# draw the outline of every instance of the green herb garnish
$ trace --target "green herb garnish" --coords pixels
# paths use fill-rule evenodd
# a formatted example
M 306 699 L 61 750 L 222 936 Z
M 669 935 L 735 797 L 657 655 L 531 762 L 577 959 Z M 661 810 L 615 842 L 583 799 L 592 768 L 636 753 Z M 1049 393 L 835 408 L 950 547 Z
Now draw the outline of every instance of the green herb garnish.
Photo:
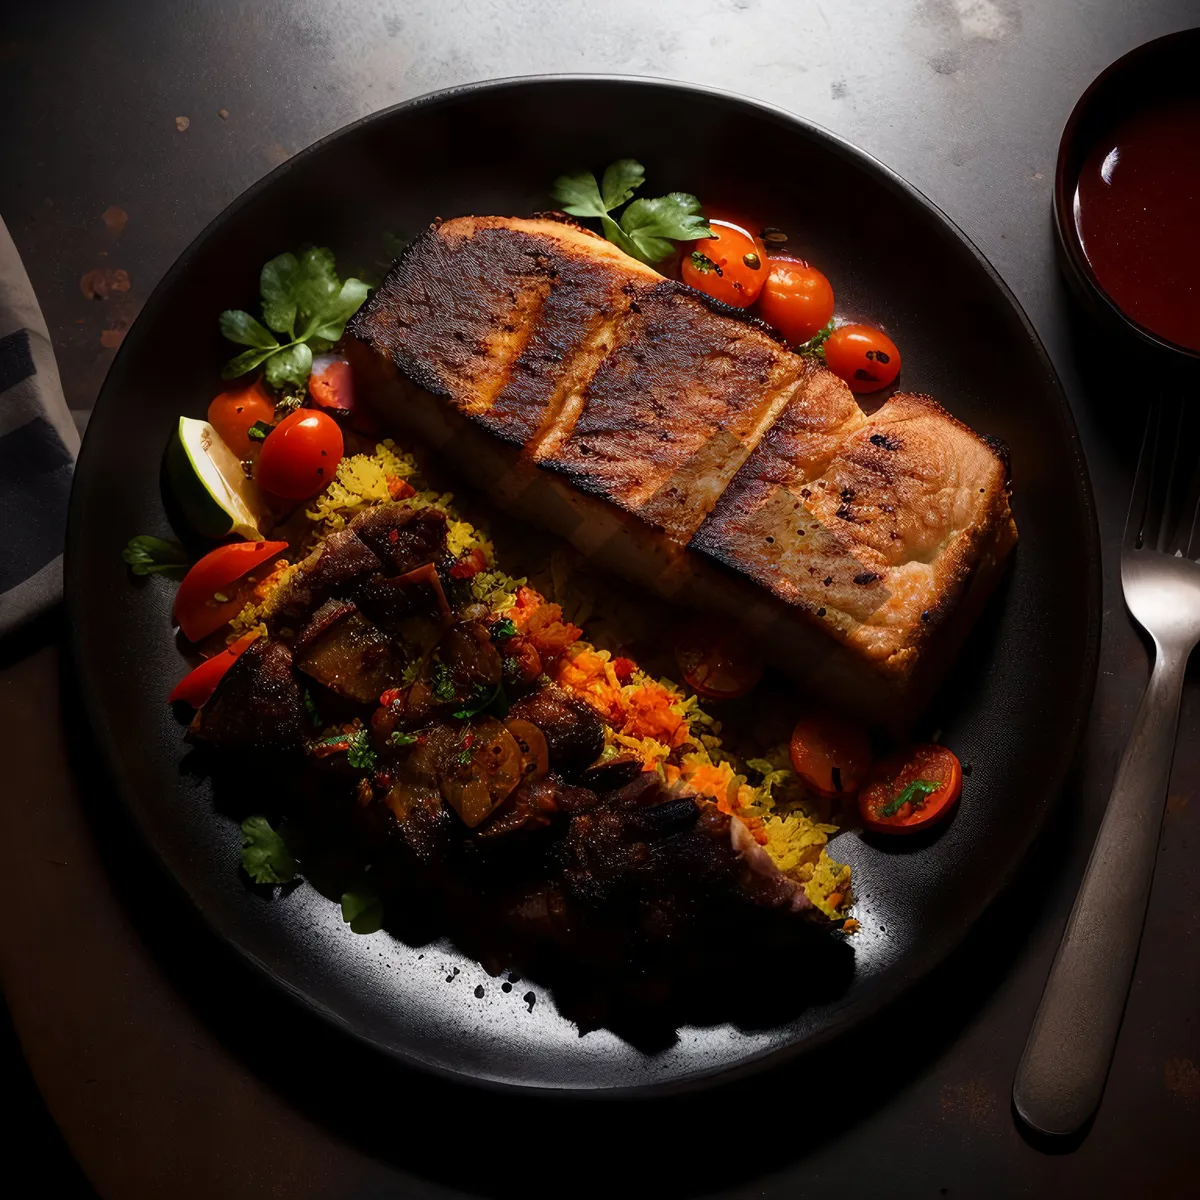
M 926 797 L 940 790 L 943 786 L 941 782 L 922 780 L 914 780 L 907 784 L 901 792 L 879 810 L 879 817 L 892 817 L 907 804 L 911 804 L 915 810 L 923 807 Z
M 188 558 L 181 544 L 146 535 L 132 537 L 122 552 L 122 558 L 134 575 L 142 576 L 159 573 L 175 573 L 184 571 L 188 565 Z
M 835 327 L 832 319 L 825 327 L 807 341 L 794 347 L 795 353 L 816 358 L 824 362 L 825 356 L 824 345 L 834 331 Z
M 383 912 L 382 901 L 377 892 L 367 884 L 354 890 L 343 893 L 341 899 L 342 919 L 349 924 L 352 931 L 357 934 L 372 934 L 382 928 Z
M 481 684 L 475 684 L 472 688 L 471 695 L 458 710 L 454 711 L 452 715 L 457 719 L 467 719 L 490 707 L 497 698 L 501 690 L 500 684 L 489 686 Z
M 305 687 L 302 698 L 304 708 L 309 717 L 314 729 L 320 729 L 323 723 L 318 712 L 315 702 L 309 689 Z
M 489 631 L 492 640 L 505 640 L 515 636 L 518 632 L 514 622 L 508 617 L 502 617 L 490 626 Z
M 694 268 L 701 273 L 704 274 L 715 272 L 718 276 L 723 276 L 723 271 L 711 258 L 699 251 L 693 251 L 690 255 L 690 260 Z
M 390 735 L 388 740 L 391 745 L 401 747 L 412 745 L 417 743 L 419 739 L 417 735 L 411 733 L 400 731 L 394 731 Z
M 364 729 L 360 729 L 348 739 L 347 760 L 350 766 L 355 769 L 370 770 L 374 768 L 377 756 L 370 743 L 368 732 Z
M 341 336 L 347 322 L 365 300 L 369 288 L 361 279 L 349 278 L 342 282 L 336 274 L 333 251 L 312 247 L 298 254 L 286 253 L 267 262 L 260 275 L 263 323 L 245 311 L 227 310 L 220 315 L 220 330 L 227 339 L 250 348 L 229 361 L 222 372 L 224 379 L 237 377 L 265 364 L 266 381 L 275 388 L 289 383 L 302 386 L 309 376 L 314 353 L 326 352 Z
M 264 441 L 274 428 L 273 424 L 263 421 L 256 421 L 247 430 L 247 437 L 252 440 Z
M 591 172 L 581 171 L 559 177 L 553 184 L 552 197 L 572 216 L 599 218 L 606 238 L 634 257 L 652 266 L 672 253 L 674 241 L 687 241 L 715 236 L 702 214 L 699 199 L 688 193 L 676 192 L 654 199 L 640 198 L 629 203 L 618 219 L 610 214 L 625 203 L 645 181 L 644 167 L 634 159 L 623 159 L 610 164 L 599 183 Z
M 281 836 L 262 815 L 248 817 L 242 824 L 243 847 L 241 856 L 243 869 L 257 883 L 267 884 L 286 883 L 296 877 L 297 863 Z
M 433 690 L 435 697 L 439 700 L 448 702 L 455 699 L 456 691 L 454 680 L 450 669 L 443 663 L 434 663 L 432 672 Z

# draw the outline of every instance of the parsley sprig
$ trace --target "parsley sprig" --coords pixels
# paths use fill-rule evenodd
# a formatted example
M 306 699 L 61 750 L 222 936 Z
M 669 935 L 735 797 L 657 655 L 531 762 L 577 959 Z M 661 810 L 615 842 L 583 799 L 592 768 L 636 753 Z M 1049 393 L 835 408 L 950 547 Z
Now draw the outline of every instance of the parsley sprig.
M 579 171 L 561 176 L 553 183 L 552 196 L 567 213 L 575 216 L 599 219 L 606 238 L 640 261 L 652 265 L 667 257 L 673 250 L 675 241 L 687 241 L 714 236 L 702 213 L 700 202 L 693 194 L 674 192 L 655 199 L 640 198 L 630 202 L 618 218 L 612 214 L 628 201 L 645 180 L 643 165 L 632 159 L 621 159 L 609 165 L 600 181 L 589 171 Z
M 266 382 L 275 387 L 289 384 L 304 384 L 310 372 L 314 353 L 328 351 L 341 336 L 347 322 L 367 297 L 368 285 L 357 278 L 338 279 L 333 252 L 328 249 L 313 247 L 296 254 L 285 253 L 265 263 L 260 276 L 263 322 L 243 310 L 227 310 L 220 315 L 220 330 L 227 339 L 250 348 L 231 359 L 222 371 L 223 378 L 235 378 L 265 364 Z
M 827 325 L 806 342 L 794 346 L 795 353 L 815 358 L 824 361 L 825 357 L 824 345 L 833 333 L 835 328 L 833 318 Z

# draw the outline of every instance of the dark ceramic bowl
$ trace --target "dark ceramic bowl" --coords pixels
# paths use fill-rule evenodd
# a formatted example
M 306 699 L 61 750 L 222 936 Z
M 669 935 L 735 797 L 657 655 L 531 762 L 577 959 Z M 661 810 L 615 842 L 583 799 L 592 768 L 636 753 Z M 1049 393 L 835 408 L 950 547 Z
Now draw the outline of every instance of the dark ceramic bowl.
M 1090 703 L 1098 650 L 1100 554 L 1088 480 L 1069 409 L 1041 345 L 1013 297 L 968 239 L 929 201 L 876 161 L 817 127 L 762 104 L 671 82 L 587 77 L 500 81 L 436 94 L 375 114 L 305 150 L 238 199 L 201 234 L 155 290 L 117 356 L 94 412 L 76 472 L 65 565 L 75 665 L 84 700 L 114 782 L 151 848 L 219 936 L 320 1017 L 391 1056 L 443 1075 L 510 1088 L 617 1095 L 680 1089 L 792 1056 L 862 1022 L 923 976 L 963 939 L 1021 862 L 1059 791 Z M 221 309 L 255 305 L 260 264 L 309 240 L 332 246 L 345 270 L 378 259 L 385 230 L 410 235 L 438 215 L 530 212 L 547 207 L 554 176 L 580 164 L 597 170 L 622 155 L 641 159 L 655 193 L 679 189 L 796 232 L 798 247 L 833 279 L 842 315 L 878 321 L 904 349 L 903 387 L 936 395 L 956 416 L 1010 446 L 1020 544 L 1008 580 L 984 616 L 928 721 L 973 769 L 958 813 L 934 838 L 877 844 L 847 833 L 833 851 L 854 866 L 861 932 L 826 971 L 823 958 L 794 951 L 687 995 L 676 1027 L 642 1038 L 636 1018 L 580 1035 L 551 979 L 526 980 L 506 991 L 469 952 L 427 930 L 421 938 L 353 935 L 334 904 L 306 884 L 273 897 L 247 887 L 238 868 L 240 833 L 227 801 L 186 767 L 183 731 L 164 699 L 184 669 L 172 632 L 168 583 L 129 578 L 120 553 L 131 534 L 168 534 L 158 467 L 177 415 L 203 416 L 229 349 L 216 332 Z M 179 331 L 188 331 L 189 356 L 179 358 Z
M 1194 96 L 1200 89 L 1200 28 L 1171 34 L 1139 46 L 1107 67 L 1079 98 L 1063 130 L 1057 159 L 1054 192 L 1054 214 L 1060 263 L 1076 295 L 1090 314 L 1109 330 L 1135 337 L 1144 346 L 1168 355 L 1181 355 L 1200 364 L 1200 351 L 1167 340 L 1126 315 L 1100 284 L 1083 251 L 1074 214 L 1074 199 L 1081 171 L 1090 151 L 1118 120 L 1137 108 L 1185 91 Z

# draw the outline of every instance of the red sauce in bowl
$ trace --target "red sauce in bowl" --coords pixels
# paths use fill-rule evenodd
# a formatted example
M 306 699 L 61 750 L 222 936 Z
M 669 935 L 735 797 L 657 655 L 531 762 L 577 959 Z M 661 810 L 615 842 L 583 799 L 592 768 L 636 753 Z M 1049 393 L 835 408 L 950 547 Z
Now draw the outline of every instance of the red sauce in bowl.
M 1124 314 L 1162 339 L 1200 352 L 1200 95 L 1152 103 L 1118 121 L 1089 151 L 1081 171 L 1074 198 L 1075 225 L 1086 259 L 1103 290 Z

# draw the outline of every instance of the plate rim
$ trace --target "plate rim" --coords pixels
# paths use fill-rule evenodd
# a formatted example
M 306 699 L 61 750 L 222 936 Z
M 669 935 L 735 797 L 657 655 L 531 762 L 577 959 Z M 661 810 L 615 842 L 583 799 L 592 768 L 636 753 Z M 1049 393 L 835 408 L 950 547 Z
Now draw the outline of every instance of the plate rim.
M 832 1011 L 824 1027 L 802 1040 L 758 1050 L 731 1064 L 700 1069 L 669 1080 L 607 1086 L 527 1084 L 452 1068 L 376 1039 L 284 977 L 219 926 L 198 897 L 184 885 L 141 821 L 106 719 L 94 670 L 89 668 L 81 615 L 86 549 L 81 533 L 84 503 L 80 465 L 91 471 L 91 439 L 85 436 L 76 464 L 69 505 L 63 564 L 68 659 L 110 787 L 121 802 L 140 841 L 210 932 L 295 1004 L 387 1059 L 451 1083 L 529 1099 L 561 1098 L 617 1100 L 662 1098 L 722 1086 L 797 1059 L 826 1045 L 893 1004 L 960 949 L 972 927 L 1011 885 L 1061 800 L 1065 781 L 1074 764 L 1090 713 L 1098 667 L 1103 614 L 1101 545 L 1095 499 L 1074 413 L 1050 357 L 1020 301 L 968 234 L 928 196 L 875 156 L 815 122 L 778 105 L 721 88 L 663 77 L 612 73 L 543 73 L 478 80 L 420 94 L 364 115 L 324 135 L 244 189 L 193 237 L 151 291 L 109 368 L 92 410 L 93 415 L 116 390 L 112 381 L 127 358 L 136 358 L 149 329 L 141 314 L 152 311 L 196 257 L 213 233 L 268 189 L 333 142 L 401 112 L 450 103 L 469 94 L 569 84 L 601 84 L 664 89 L 699 95 L 795 128 L 875 176 L 948 230 L 1009 303 L 1057 401 L 1050 408 L 1072 462 L 1071 485 L 1083 518 L 1086 560 L 1084 661 L 1071 702 L 1072 717 L 1042 802 L 1031 815 L 1018 848 L 991 886 L 978 893 L 970 915 L 956 934 L 906 961 L 908 968 L 877 989 L 867 1008 L 846 1002 Z

